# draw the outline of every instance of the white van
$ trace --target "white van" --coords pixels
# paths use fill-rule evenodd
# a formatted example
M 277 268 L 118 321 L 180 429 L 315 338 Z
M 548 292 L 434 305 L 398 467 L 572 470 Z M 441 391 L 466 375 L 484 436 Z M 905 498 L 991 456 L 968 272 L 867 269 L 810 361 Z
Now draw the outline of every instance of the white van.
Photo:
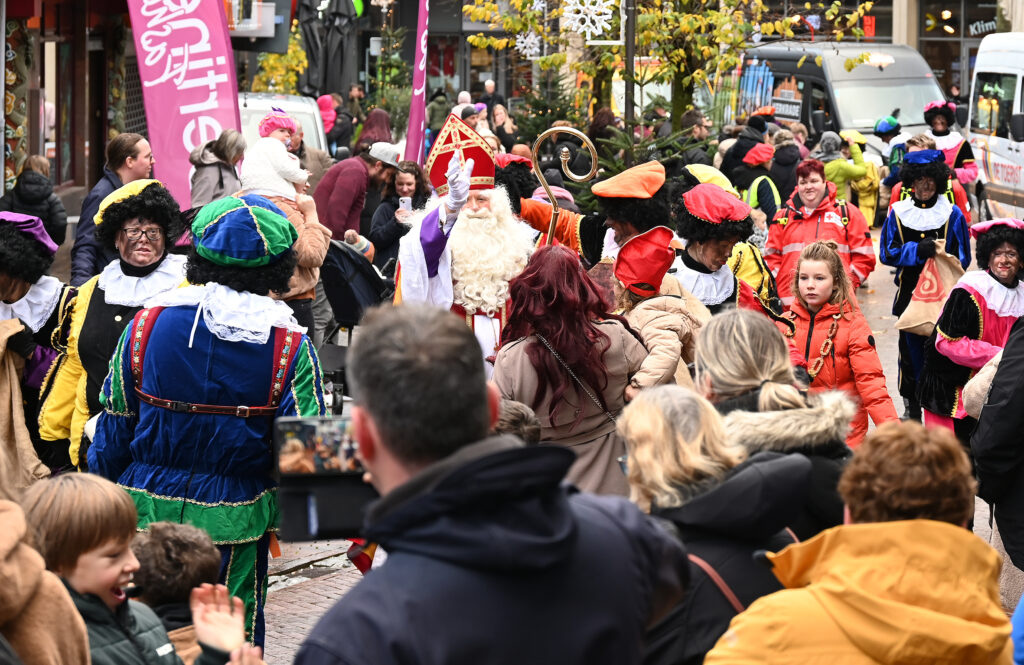
M 1021 78 L 1024 73 L 1024 33 L 997 33 L 984 37 L 977 55 L 968 108 L 958 107 L 958 119 L 964 127 L 979 167 L 979 176 L 976 187 L 980 220 L 1004 217 L 1021 218 L 1024 214 L 1024 97 Z
M 279 108 L 301 124 L 306 145 L 326 151 L 326 139 L 322 121 L 316 101 L 310 97 L 269 93 L 239 92 L 239 108 L 242 133 L 248 145 L 251 145 L 260 138 L 258 128 L 259 121 L 274 108 Z

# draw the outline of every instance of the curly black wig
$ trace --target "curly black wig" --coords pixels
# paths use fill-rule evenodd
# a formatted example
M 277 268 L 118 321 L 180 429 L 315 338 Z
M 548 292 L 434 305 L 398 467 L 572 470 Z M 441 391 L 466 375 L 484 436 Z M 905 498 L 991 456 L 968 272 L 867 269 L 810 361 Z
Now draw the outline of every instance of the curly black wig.
M 495 169 L 495 185 L 504 187 L 508 193 L 512 208 L 516 215 L 521 214 L 521 207 L 520 198 L 531 198 L 533 191 L 540 185 L 533 172 L 532 168 L 523 162 L 510 162 L 507 166 Z
M 987 269 L 991 255 L 1002 243 L 1008 243 L 1015 247 L 1020 256 L 1024 258 L 1024 230 L 1017 229 L 1009 226 L 999 225 L 980 235 L 976 240 L 976 255 L 977 265 L 982 269 Z
M 919 178 L 932 178 L 936 184 L 936 191 L 940 194 L 946 190 L 947 184 L 950 174 L 950 170 L 943 160 L 924 164 L 904 163 L 900 170 L 900 175 L 903 186 L 910 188 L 913 186 L 913 182 Z
M 193 247 L 189 253 L 186 265 L 186 279 L 193 284 L 204 284 L 210 282 L 216 282 L 237 291 L 246 291 L 254 294 L 267 296 L 272 292 L 281 296 L 288 291 L 288 283 L 298 262 L 294 250 L 290 250 L 269 265 L 253 268 L 245 268 L 234 266 L 221 266 L 199 255 Z
M 54 258 L 45 247 L 33 238 L 23 233 L 10 224 L 0 224 L 0 272 L 17 279 L 33 284 L 46 274 L 53 262 Z
M 732 238 L 737 238 L 742 241 L 748 238 L 753 233 L 753 221 L 749 216 L 737 221 L 726 221 L 718 224 L 710 223 L 691 215 L 684 205 L 682 197 L 678 197 L 673 205 L 673 211 L 676 222 L 677 234 L 688 242 L 701 243 L 713 240 L 720 240 Z
M 641 233 L 645 232 L 657 226 L 662 226 L 668 224 L 670 215 L 668 200 L 667 188 L 662 186 L 651 199 L 604 197 L 596 197 L 600 210 L 608 219 L 631 224 Z
M 940 107 L 931 109 L 924 112 L 924 119 L 926 124 L 930 126 L 935 118 L 940 115 L 945 117 L 948 127 L 952 128 L 955 122 L 955 117 L 952 109 L 950 109 L 948 105 L 945 104 Z
M 168 246 L 172 245 L 183 229 L 179 205 L 166 188 L 156 182 L 144 188 L 136 195 L 108 206 L 103 214 L 101 223 L 95 226 L 95 236 L 100 243 L 109 250 L 114 251 L 117 234 L 128 221 L 136 218 L 154 223 L 163 229 Z

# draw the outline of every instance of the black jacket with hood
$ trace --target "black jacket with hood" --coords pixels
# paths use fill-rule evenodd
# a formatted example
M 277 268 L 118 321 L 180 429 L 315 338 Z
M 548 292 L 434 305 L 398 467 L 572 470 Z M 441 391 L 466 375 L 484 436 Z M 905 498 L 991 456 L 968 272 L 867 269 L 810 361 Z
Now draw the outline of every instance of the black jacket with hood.
M 689 488 L 690 497 L 680 507 L 662 509 L 654 506 L 652 514 L 670 521 L 676 526 L 689 555 L 698 557 L 711 566 L 746 608 L 755 600 L 783 588 L 767 564 L 759 559 L 762 551 L 778 551 L 795 541 L 784 529 L 797 519 L 806 501 L 811 479 L 811 462 L 802 455 L 762 452 L 754 455 L 735 468 L 721 482 Z M 644 664 L 649 665 L 699 665 L 728 627 L 737 612 L 714 581 L 691 560 L 689 585 L 684 600 L 648 632 Z
M 781 144 L 777 144 L 770 171 L 771 176 L 779 192 L 782 202 L 788 201 L 796 187 L 797 182 L 796 169 L 801 160 L 800 150 L 795 141 L 786 141 Z
M 39 217 L 51 239 L 59 246 L 63 244 L 66 236 L 67 216 L 64 206 L 53 190 L 53 184 L 47 176 L 34 171 L 23 171 L 16 181 L 14 188 L 0 198 L 0 211 L 19 213 Z
M 764 142 L 764 132 L 750 126 L 745 126 L 737 138 L 736 142 L 726 151 L 720 169 L 723 174 L 730 174 L 737 167 L 743 163 L 743 159 L 750 150 L 758 144 Z
M 368 508 L 364 536 L 387 550 L 387 563 L 371 572 L 318 622 L 297 654 L 295 665 L 384 663 L 425 664 L 486 663 L 490 665 L 627 665 L 641 661 L 645 628 L 678 602 L 688 566 L 681 544 L 623 498 L 583 494 L 561 483 L 575 456 L 569 450 L 554 446 L 524 448 L 515 437 L 499 436 L 466 447 L 427 468 Z
M 795 522 L 789 525 L 800 541 L 804 541 L 824 530 L 843 523 L 844 504 L 837 491 L 838 479 L 853 452 L 844 442 L 857 409 L 850 398 L 840 391 L 831 391 L 809 395 L 806 407 L 774 411 L 757 412 L 758 390 L 742 396 L 717 403 L 716 407 L 725 417 L 726 435 L 730 442 L 743 446 L 751 454 L 763 451 L 770 451 L 791 454 L 798 453 L 808 458 L 812 463 L 811 485 L 806 504 Z

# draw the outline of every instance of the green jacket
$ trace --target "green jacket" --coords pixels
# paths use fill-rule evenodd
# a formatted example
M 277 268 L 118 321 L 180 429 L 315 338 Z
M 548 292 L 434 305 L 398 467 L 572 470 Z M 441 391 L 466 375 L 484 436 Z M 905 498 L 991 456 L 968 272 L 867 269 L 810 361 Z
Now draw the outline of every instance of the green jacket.
M 826 180 L 833 182 L 837 189 L 837 195 L 841 198 L 848 198 L 847 184 L 851 181 L 858 180 L 866 175 L 867 169 L 860 146 L 852 142 L 849 147 L 852 163 L 844 159 L 836 159 L 825 164 L 825 174 Z
M 435 133 L 439 132 L 445 121 L 450 110 L 451 106 L 445 97 L 437 96 L 426 106 L 427 126 L 431 131 Z
M 182 665 L 182 660 L 178 657 L 161 621 L 149 607 L 139 602 L 130 600 L 124 603 L 113 613 L 96 595 L 79 593 L 64 582 L 87 627 L 92 665 Z M 203 646 L 203 651 L 195 665 L 220 665 L 228 662 L 227 654 Z

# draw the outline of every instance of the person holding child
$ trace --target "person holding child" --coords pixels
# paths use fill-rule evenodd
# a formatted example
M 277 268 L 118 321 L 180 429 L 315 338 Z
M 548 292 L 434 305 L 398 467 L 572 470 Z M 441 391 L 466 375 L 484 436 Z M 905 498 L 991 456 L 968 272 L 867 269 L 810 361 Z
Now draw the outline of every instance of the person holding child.
M 820 391 L 837 388 L 861 400 L 846 442 L 852 448 L 857 447 L 866 433 L 868 414 L 877 425 L 899 419 L 885 385 L 885 378 L 875 347 L 870 327 L 859 309 L 853 304 L 849 277 L 833 241 L 815 241 L 803 249 L 796 265 L 791 290 L 796 296 L 786 317 L 794 324 L 794 329 L 780 326 L 782 333 L 792 338 L 798 349 L 803 350 L 807 364 L 811 391 Z
M 689 387 L 693 386 L 687 364 L 693 361 L 696 335 L 702 323 L 687 310 L 684 300 L 679 297 L 659 294 L 659 288 L 676 255 L 670 244 L 673 239 L 672 230 L 663 226 L 658 226 L 629 239 L 620 249 L 614 265 L 617 303 L 630 326 L 639 333 L 649 353 L 626 389 L 626 396 L 630 401 L 644 388 L 660 384 L 675 383 Z
M 228 197 L 202 207 L 191 227 L 194 242 L 185 267 L 190 286 L 160 295 L 133 319 L 116 347 L 101 399 L 104 406 L 88 456 L 89 469 L 124 486 L 139 507 L 138 527 L 144 529 L 157 520 L 190 523 L 207 531 L 222 553 L 220 577 L 233 594 L 245 600 L 246 628 L 254 644 L 263 644 L 263 614 L 269 549 L 278 518 L 275 484 L 271 477 L 273 418 L 280 416 L 314 416 L 327 414 L 322 376 L 314 347 L 285 304 L 269 296 L 286 292 L 295 266 L 296 230 L 272 203 L 252 194 L 244 199 Z

